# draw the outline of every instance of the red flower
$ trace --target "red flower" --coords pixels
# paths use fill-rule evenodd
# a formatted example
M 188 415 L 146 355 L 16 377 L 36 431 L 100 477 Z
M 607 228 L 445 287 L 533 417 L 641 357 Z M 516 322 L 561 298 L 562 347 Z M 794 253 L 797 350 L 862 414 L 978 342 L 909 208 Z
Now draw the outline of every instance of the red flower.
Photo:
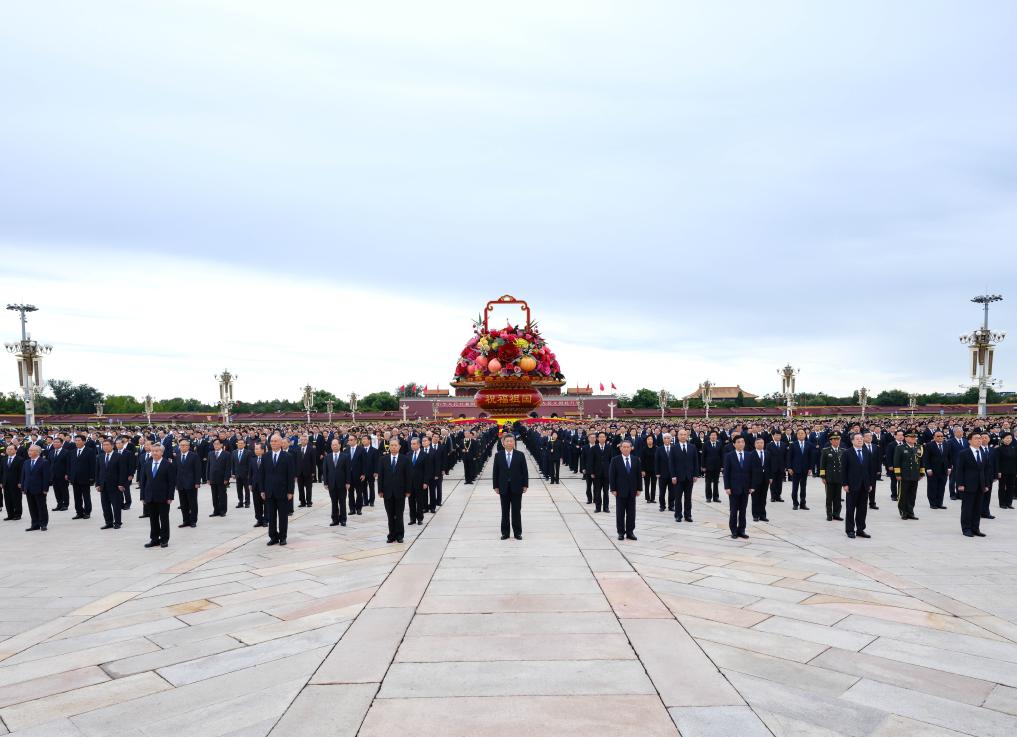
M 508 363 L 516 359 L 520 354 L 520 350 L 514 343 L 508 342 L 498 348 L 498 359 L 504 363 Z

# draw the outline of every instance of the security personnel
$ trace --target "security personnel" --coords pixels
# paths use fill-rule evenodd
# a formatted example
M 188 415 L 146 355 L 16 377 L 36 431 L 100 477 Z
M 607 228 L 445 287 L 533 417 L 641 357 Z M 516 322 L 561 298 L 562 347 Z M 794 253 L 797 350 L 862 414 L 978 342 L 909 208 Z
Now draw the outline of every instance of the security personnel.
M 923 449 L 916 444 L 917 432 L 910 428 L 905 434 L 905 442 L 897 446 L 894 451 L 893 462 L 893 473 L 898 481 L 898 507 L 901 518 L 905 520 L 917 520 L 914 511 L 917 493 L 918 481 L 925 473 L 923 465 Z
M 829 436 L 829 445 L 823 449 L 820 455 L 819 474 L 825 484 L 826 492 L 827 521 L 842 521 L 841 512 L 841 496 L 844 479 L 844 450 L 841 446 L 840 434 L 834 433 Z

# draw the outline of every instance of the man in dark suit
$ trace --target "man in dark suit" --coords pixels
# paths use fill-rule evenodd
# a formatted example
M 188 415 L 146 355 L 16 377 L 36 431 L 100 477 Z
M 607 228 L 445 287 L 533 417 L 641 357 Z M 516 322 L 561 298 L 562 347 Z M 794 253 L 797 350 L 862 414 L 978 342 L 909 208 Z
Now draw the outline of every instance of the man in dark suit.
M 198 512 L 198 489 L 202 482 L 201 480 L 205 473 L 203 464 L 200 455 L 191 448 L 190 440 L 182 439 L 179 444 L 179 449 L 176 459 L 176 488 L 179 493 L 179 506 L 182 516 L 182 523 L 177 527 L 196 527 Z
M 793 510 L 808 510 L 806 503 L 806 490 L 808 477 L 814 473 L 817 462 L 817 452 L 815 446 L 808 440 L 804 429 L 799 429 L 796 434 L 796 440 L 790 447 L 787 467 L 792 483 L 792 492 Z
M 170 507 L 173 500 L 176 483 L 176 465 L 163 459 L 164 447 L 161 443 L 153 443 L 150 450 L 150 457 L 139 473 L 144 477 L 141 493 L 141 498 L 145 508 L 146 515 L 150 522 L 150 541 L 144 545 L 149 548 L 157 546 L 168 547 L 170 535 L 170 525 L 169 521 Z
M 430 436 L 425 435 L 422 441 L 422 449 L 429 464 L 428 496 L 426 509 L 432 514 L 436 513 L 441 497 L 441 485 L 443 460 L 439 443 L 432 443 Z
M 673 437 L 669 431 L 662 434 L 661 443 L 657 448 L 655 454 L 655 469 L 658 475 L 659 511 L 675 510 L 675 485 L 672 481 L 675 477 L 675 447 L 673 443 Z
M 745 441 L 743 437 L 736 436 L 733 443 L 734 449 L 725 455 L 722 472 L 725 491 L 729 498 L 729 527 L 732 538 L 749 539 L 745 533 L 746 521 L 746 508 L 752 491 L 748 463 L 745 451 Z
M 296 477 L 299 502 L 298 507 L 309 507 L 313 505 L 312 499 L 313 485 L 316 476 L 317 462 L 317 452 L 310 442 L 309 436 L 305 433 L 300 436 L 294 456 L 296 461 Z
M 28 448 L 28 457 L 22 465 L 20 482 L 21 490 L 25 495 L 31 518 L 31 526 L 25 531 L 47 530 L 48 522 L 48 509 L 46 497 L 51 485 L 51 474 L 49 461 L 42 457 L 42 450 L 40 446 L 33 444 Z
M 236 448 L 231 455 L 231 467 L 233 478 L 236 484 L 237 502 L 236 508 L 249 508 L 251 504 L 251 480 L 252 468 L 251 463 L 252 453 L 248 450 L 244 439 L 238 438 L 236 442 Z
M 22 519 L 22 498 L 20 489 L 22 470 L 22 465 L 25 459 L 18 452 L 18 446 L 12 443 L 5 447 L 5 457 L 3 463 L 3 493 L 8 512 L 6 521 Z
M 592 431 L 588 436 L 586 445 L 580 449 L 580 464 L 582 468 L 582 473 L 586 486 L 586 505 L 593 505 L 593 488 L 594 484 L 593 459 L 593 450 L 597 447 L 596 436 Z
M 947 445 L 942 431 L 936 430 L 931 441 L 926 444 L 923 458 L 927 479 L 927 495 L 929 503 L 931 509 L 947 509 L 943 504 L 949 473 L 952 466 L 950 450 Z
M 98 462 L 96 476 L 96 487 L 100 492 L 100 498 L 105 524 L 101 529 L 120 529 L 122 525 L 121 520 L 121 512 L 127 476 L 127 470 L 122 465 L 123 457 L 114 452 L 112 440 L 106 438 L 102 444 L 102 452 L 98 457 Z
M 606 432 L 599 432 L 598 437 L 598 442 L 591 451 L 593 487 L 593 500 L 595 507 L 595 512 L 610 512 L 610 505 L 608 491 L 608 481 L 607 477 L 611 458 L 614 454 L 614 446 L 607 442 L 607 436 Z
M 394 435 L 389 441 L 389 455 L 382 457 L 379 462 L 378 473 L 378 496 L 383 499 L 388 520 L 388 543 L 402 543 L 404 536 L 403 516 L 406 500 L 411 494 L 410 462 L 406 456 L 400 452 L 400 442 Z
M 953 430 L 953 435 L 947 443 L 951 468 L 955 467 L 958 454 L 967 447 L 968 443 L 964 436 L 964 432 L 961 426 L 956 426 Z M 955 474 L 951 473 L 948 482 L 950 500 L 957 500 Z
M 690 442 L 688 430 L 683 428 L 678 431 L 678 439 L 673 451 L 672 475 L 671 482 L 675 488 L 674 511 L 676 521 L 680 522 L 683 518 L 687 522 L 692 522 L 692 507 L 691 494 L 694 483 L 700 472 L 701 466 L 696 446 Z
M 528 471 L 524 455 L 515 449 L 515 437 L 507 432 L 502 440 L 503 450 L 495 455 L 493 470 L 493 485 L 495 492 L 499 494 L 501 506 L 501 540 L 508 539 L 510 530 L 510 518 L 512 531 L 517 540 L 522 540 L 521 509 L 521 500 L 528 487 Z M 605 490 L 604 507 L 606 512 L 607 502 Z M 605 467 L 605 489 L 607 469 Z
M 353 434 L 348 436 L 346 454 L 350 471 L 351 481 L 347 491 L 350 514 L 361 515 L 363 506 L 366 502 L 365 496 L 367 468 L 371 458 Z
M 295 465 L 293 456 L 284 450 L 282 438 L 276 433 L 271 439 L 271 451 L 263 460 L 261 466 L 261 493 L 266 506 L 266 512 L 269 522 L 269 540 L 267 545 L 287 545 L 289 507 L 293 497 L 293 488 L 295 477 Z
M 346 527 L 347 517 L 346 499 L 351 486 L 351 471 L 349 454 L 342 451 L 341 442 L 338 438 L 333 438 L 331 445 L 331 452 L 325 453 L 324 466 L 324 483 L 329 493 L 331 504 L 331 526 L 341 525 Z
M 211 489 L 211 493 L 213 510 L 209 517 L 226 516 L 228 504 L 227 491 L 230 482 L 231 472 L 231 460 L 229 452 L 224 449 L 224 443 L 217 437 L 213 442 L 213 449 L 207 459 L 207 476 Z
M 363 506 L 374 507 L 375 499 L 375 484 L 379 455 L 379 450 L 371 445 L 371 436 L 365 433 L 360 439 L 361 447 L 358 453 L 361 457 L 361 463 L 360 472 L 351 480 L 351 484 L 356 483 L 360 491 L 360 496 Z M 438 506 L 441 506 L 440 487 L 439 488 Z
M 753 450 L 746 455 L 750 479 L 752 516 L 754 521 L 769 522 L 766 513 L 767 492 L 770 480 L 769 473 L 770 459 L 765 450 L 765 443 L 763 435 L 757 435 L 753 443 Z
M 415 437 L 410 440 L 411 482 L 412 493 L 409 499 L 410 525 L 423 523 L 423 515 L 428 506 L 428 486 L 432 473 L 428 458 L 421 447 L 419 438 Z
M 961 500 L 961 524 L 963 534 L 968 537 L 985 537 L 980 528 L 982 498 L 988 491 L 989 485 L 987 475 L 987 459 L 980 434 L 974 431 L 969 437 L 967 446 L 958 452 L 953 470 L 956 483 L 956 491 Z
M 642 486 L 640 460 L 632 452 L 632 442 L 626 439 L 620 444 L 620 455 L 613 457 L 610 464 L 608 481 L 611 494 L 615 497 L 616 507 L 616 528 L 619 540 L 628 539 L 633 541 L 637 539 L 634 534 L 637 497 L 641 494 Z
M 97 465 L 96 452 L 94 448 L 86 444 L 86 437 L 82 435 L 77 435 L 74 441 L 74 447 L 70 452 L 67 462 L 67 478 L 72 487 L 76 514 L 72 519 L 89 519 L 92 510 L 91 495 L 91 489 L 95 481 L 95 476 Z
M 701 450 L 701 463 L 705 481 L 706 502 L 720 502 L 719 493 L 719 481 L 723 464 L 724 452 L 723 445 L 720 441 L 716 431 L 711 431 Z
M 882 466 L 881 459 L 882 453 L 877 443 L 874 433 L 866 430 L 863 434 L 863 446 L 868 452 L 869 461 L 868 478 L 869 496 L 868 509 L 880 509 L 876 503 L 876 485 L 881 476 Z
M 265 499 L 263 495 L 264 489 L 262 485 L 263 481 L 262 466 L 265 462 L 266 448 L 264 443 L 256 441 L 250 461 L 250 480 L 256 521 L 254 527 L 267 527 L 267 520 L 265 512 Z
M 782 486 L 785 479 L 788 453 L 788 448 L 780 431 L 773 431 L 772 440 L 766 447 L 766 452 L 769 469 L 769 489 L 771 502 L 783 503 L 782 492 Z
M 848 538 L 869 538 L 870 536 L 865 530 L 873 463 L 871 452 L 865 447 L 863 434 L 855 432 L 851 440 L 851 447 L 844 457 L 844 472 L 842 483 L 845 496 L 845 529 Z
M 52 511 L 63 511 L 68 509 L 70 501 L 69 496 L 68 461 L 71 454 L 69 448 L 64 447 L 64 440 L 62 436 L 58 436 L 54 440 L 48 452 L 48 459 L 50 464 L 52 483 L 56 504 Z
M 116 452 L 121 458 L 120 464 L 125 473 L 125 479 L 122 510 L 129 510 L 132 506 L 131 485 L 134 479 L 137 469 L 137 456 L 132 445 L 129 442 L 127 436 L 120 436 L 116 441 Z

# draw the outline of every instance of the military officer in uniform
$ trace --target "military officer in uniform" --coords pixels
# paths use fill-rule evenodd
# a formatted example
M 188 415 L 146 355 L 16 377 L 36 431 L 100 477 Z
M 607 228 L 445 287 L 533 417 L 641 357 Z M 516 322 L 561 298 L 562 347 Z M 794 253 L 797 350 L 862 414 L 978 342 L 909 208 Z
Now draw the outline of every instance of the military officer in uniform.
M 904 443 L 897 446 L 894 451 L 893 460 L 893 473 L 898 482 L 898 507 L 901 518 L 905 520 L 917 520 L 914 511 L 919 480 L 924 474 L 924 469 L 922 465 L 923 449 L 916 444 L 917 432 L 912 429 L 905 433 Z
M 821 451 L 819 466 L 819 475 L 824 481 L 826 492 L 826 508 L 828 521 L 842 521 L 841 512 L 841 496 L 844 479 L 844 450 L 841 446 L 841 439 L 839 434 L 835 433 L 829 436 L 830 444 Z

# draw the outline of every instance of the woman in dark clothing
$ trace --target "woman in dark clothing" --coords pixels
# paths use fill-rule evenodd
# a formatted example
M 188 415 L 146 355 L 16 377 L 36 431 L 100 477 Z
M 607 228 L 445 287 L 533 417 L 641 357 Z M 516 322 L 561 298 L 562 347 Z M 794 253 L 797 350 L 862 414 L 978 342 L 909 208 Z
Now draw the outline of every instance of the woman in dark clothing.
M 655 468 L 655 456 L 656 452 L 653 434 L 648 434 L 645 439 L 645 443 L 642 449 L 640 459 L 646 502 L 651 503 L 655 502 L 655 497 L 657 481 L 657 476 Z
M 998 491 L 1000 509 L 1013 509 L 1014 496 L 1017 491 L 1017 444 L 1013 440 L 1012 433 L 1005 433 L 995 451 L 997 471 L 1000 483 Z

